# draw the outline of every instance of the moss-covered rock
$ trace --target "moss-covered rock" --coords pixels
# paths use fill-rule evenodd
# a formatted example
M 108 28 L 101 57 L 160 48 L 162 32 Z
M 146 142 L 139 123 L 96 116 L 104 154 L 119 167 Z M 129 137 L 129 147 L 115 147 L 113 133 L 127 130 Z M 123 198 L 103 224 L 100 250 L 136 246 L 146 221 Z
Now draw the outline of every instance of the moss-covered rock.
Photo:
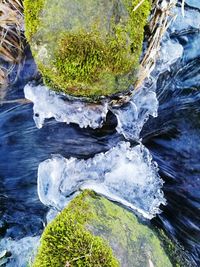
M 31 46 L 32 52 L 46 84 L 58 90 L 71 94 L 81 96 L 91 96 L 108 95 L 128 89 L 130 85 L 134 82 L 134 73 L 138 66 L 139 58 L 141 53 L 144 34 L 144 29 L 150 10 L 150 0 L 144 0 L 142 4 L 135 10 L 140 0 L 69 0 L 24 0 L 25 14 L 26 37 Z
M 71 202 L 56 218 L 56 219 L 47 226 L 41 238 L 41 244 L 33 267 L 54 267 L 75 266 L 94 267 L 98 266 L 113 267 L 117 266 L 128 267 L 144 267 L 148 266 L 161 267 L 167 267 L 172 265 L 164 250 L 160 241 L 156 234 L 147 226 L 138 221 L 137 217 L 130 212 L 102 197 L 98 196 L 94 193 L 90 191 L 84 191 Z
M 98 236 L 94 236 L 87 228 L 87 225 L 94 216 L 95 214 L 93 208 L 90 204 L 90 202 L 93 198 L 93 194 L 86 192 L 81 195 L 72 201 L 69 206 L 58 215 L 54 221 L 47 226 L 42 236 L 40 248 L 33 267 L 56 267 L 75 266 L 90 267 L 94 266 L 109 267 L 118 267 L 119 264 L 107 242 L 102 238 Z

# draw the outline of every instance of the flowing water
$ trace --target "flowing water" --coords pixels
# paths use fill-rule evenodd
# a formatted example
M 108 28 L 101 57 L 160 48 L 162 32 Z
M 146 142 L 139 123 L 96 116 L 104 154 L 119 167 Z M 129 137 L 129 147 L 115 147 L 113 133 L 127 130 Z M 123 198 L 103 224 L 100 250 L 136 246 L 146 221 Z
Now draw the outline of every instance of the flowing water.
M 92 188 L 110 198 L 120 202 L 150 218 L 157 214 L 151 221 L 154 225 L 162 227 L 171 238 L 180 242 L 186 248 L 192 266 L 200 266 L 200 211 L 200 153 L 200 11 L 200 4 L 194 0 L 187 0 L 185 7 L 185 19 L 180 16 L 180 6 L 176 11 L 179 15 L 176 22 L 172 24 L 163 41 L 160 59 L 154 71 L 142 90 L 134 95 L 130 103 L 122 108 L 112 108 L 106 103 L 98 108 L 98 112 L 92 107 L 88 109 L 83 103 L 74 102 L 74 110 L 81 109 L 72 115 L 73 107 L 67 108 L 68 116 L 63 116 L 62 108 L 60 110 L 41 112 L 41 104 L 45 108 L 41 98 L 34 103 L 41 103 L 34 106 L 34 122 L 33 120 L 33 104 L 19 104 L 6 101 L 0 107 L 0 233 L 3 238 L 0 247 L 15 248 L 13 255 L 17 252 L 17 244 L 26 244 L 29 237 L 34 237 L 31 241 L 35 244 L 45 225 L 48 206 L 60 209 L 60 203 L 67 203 L 68 199 L 80 188 Z M 24 97 L 23 87 L 33 78 L 35 72 L 32 58 L 27 54 L 26 64 L 20 74 L 20 78 L 8 92 L 6 100 L 18 99 Z M 54 165 L 61 172 L 56 172 L 57 187 L 60 194 L 51 188 L 55 177 Z M 53 95 L 46 101 L 47 94 L 43 93 L 44 100 L 52 107 L 56 103 Z M 12 261 L 9 266 L 23 267 L 22 262 Z M 58 106 L 62 107 L 64 97 L 58 98 Z M 120 179 L 126 168 L 125 180 Z M 73 183 L 69 186 L 69 177 L 73 177 Z M 72 165 L 75 170 L 68 178 Z M 38 87 L 31 85 L 26 85 L 29 89 Z M 121 168 L 116 171 L 119 161 Z M 85 173 L 90 173 L 90 178 L 86 177 Z M 161 204 L 161 214 L 157 208 Z M 48 173 L 50 165 L 52 172 Z M 136 174 L 131 176 L 131 170 Z

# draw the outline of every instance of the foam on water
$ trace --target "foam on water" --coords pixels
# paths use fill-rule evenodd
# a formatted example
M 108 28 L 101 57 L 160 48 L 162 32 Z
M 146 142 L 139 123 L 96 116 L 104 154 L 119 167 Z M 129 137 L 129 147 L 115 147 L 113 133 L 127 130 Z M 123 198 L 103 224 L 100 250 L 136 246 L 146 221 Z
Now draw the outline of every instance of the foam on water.
M 150 154 L 146 148 L 141 144 L 132 148 L 128 142 L 122 142 L 107 152 L 98 154 L 87 160 L 79 160 L 75 158 L 66 159 L 60 156 L 55 156 L 41 163 L 38 170 L 38 191 L 40 199 L 44 204 L 59 209 L 64 208 L 68 202 L 70 197 L 76 192 L 81 189 L 91 189 L 113 200 L 121 203 L 140 213 L 147 218 L 152 218 L 155 214 L 159 212 L 159 205 L 165 203 L 165 199 L 161 190 L 163 182 L 160 178 L 157 172 L 157 164 L 153 162 Z

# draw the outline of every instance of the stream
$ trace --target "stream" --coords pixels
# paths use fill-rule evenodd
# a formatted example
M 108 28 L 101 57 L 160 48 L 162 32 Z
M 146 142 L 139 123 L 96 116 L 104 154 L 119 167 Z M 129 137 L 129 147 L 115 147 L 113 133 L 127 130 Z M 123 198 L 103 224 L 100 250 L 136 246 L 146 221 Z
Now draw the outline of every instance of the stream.
M 36 69 L 28 47 L 26 60 L 17 81 L 7 92 L 6 101 L 0 107 L 0 233 L 1 237 L 0 248 L 6 247 L 14 250 L 12 261 L 9 266 L 22 267 L 24 263 L 14 255 L 20 247 L 24 249 L 24 254 L 29 253 L 37 243 L 47 221 L 47 214 L 49 207 L 60 210 L 80 188 L 91 188 L 113 200 L 117 201 L 150 219 L 152 224 L 164 229 L 168 236 L 182 245 L 192 266 L 200 266 L 200 152 L 200 2 L 193 0 L 187 0 L 185 6 L 185 18 L 182 18 L 180 5 L 173 10 L 178 14 L 177 19 L 170 27 L 164 37 L 160 57 L 153 73 L 142 89 L 133 100 L 135 110 L 125 107 L 121 109 L 103 109 L 103 121 L 96 119 L 95 123 L 99 123 L 101 128 L 95 127 L 79 126 L 76 121 L 84 122 L 78 117 L 69 119 L 68 123 L 57 120 L 47 115 L 45 120 L 33 122 L 33 104 L 18 104 L 9 100 L 24 98 L 24 86 L 38 87 L 28 82 L 36 79 Z M 74 184 L 70 190 L 68 184 L 62 180 L 68 175 L 60 171 L 57 175 L 58 189 L 53 188 L 51 173 L 46 170 L 58 170 L 58 165 L 63 167 L 72 164 L 73 168 L 82 174 L 79 178 L 73 180 Z M 140 184 L 136 177 L 130 179 L 129 168 L 134 168 L 135 174 L 141 177 Z M 120 163 L 124 168 L 117 170 L 117 174 L 105 167 L 107 163 L 112 170 Z M 120 178 L 126 168 L 126 181 L 120 184 Z M 100 181 L 96 178 L 107 172 L 111 173 Z M 127 165 L 125 147 L 129 152 L 129 165 Z M 149 98 L 144 96 L 147 89 L 152 90 Z M 92 173 L 90 179 L 85 179 L 88 170 Z M 90 120 L 91 114 L 87 115 L 89 126 L 93 126 Z M 71 177 L 79 177 L 75 170 Z M 137 185 L 129 190 L 132 183 Z M 141 170 L 135 165 L 142 165 Z M 62 182 L 61 194 L 59 187 Z M 153 107 L 150 103 L 154 99 Z M 114 182 L 114 175 L 117 182 Z M 128 146 L 124 144 L 130 142 Z

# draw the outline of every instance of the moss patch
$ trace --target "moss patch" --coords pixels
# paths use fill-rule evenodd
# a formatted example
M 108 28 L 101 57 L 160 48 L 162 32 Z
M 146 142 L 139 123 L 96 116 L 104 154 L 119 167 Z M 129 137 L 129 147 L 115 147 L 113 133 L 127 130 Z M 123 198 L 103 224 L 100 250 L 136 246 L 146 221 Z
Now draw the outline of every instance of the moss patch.
M 134 8 L 141 0 L 123 0 L 119 1 L 115 0 L 110 1 L 88 0 L 77 1 L 63 0 L 56 1 L 46 0 L 33 1 L 31 0 L 24 0 L 25 12 L 26 35 L 29 42 L 38 67 L 44 78 L 45 83 L 58 90 L 75 95 L 82 96 L 93 96 L 108 95 L 128 89 L 135 79 L 134 73 L 137 69 L 142 48 L 144 29 L 150 10 L 150 0 L 145 0 L 134 12 Z
M 192 263 L 191 263 L 189 258 L 184 249 L 181 245 L 177 243 L 178 244 L 173 243 L 166 235 L 163 230 L 156 227 L 155 229 L 158 235 L 158 236 L 162 243 L 166 252 L 170 257 L 171 262 L 174 267 L 192 267 Z
M 24 13 L 26 29 L 26 37 L 29 43 L 31 40 L 32 36 L 36 33 L 39 28 L 40 24 L 40 20 L 38 19 L 42 10 L 42 9 L 44 6 L 45 0 L 41 0 L 33 1 L 24 0 L 23 2 L 24 8 Z
M 48 267 L 83 266 L 92 267 L 96 266 L 107 267 L 118 267 L 119 265 L 118 261 L 114 257 L 111 249 L 106 242 L 100 237 L 92 235 L 84 226 L 88 220 L 90 220 L 93 216 L 93 212 L 89 208 L 89 203 L 84 199 L 93 193 L 85 192 L 70 203 L 68 207 L 60 213 L 54 221 L 47 226 L 42 236 L 41 243 L 35 262 L 32 266 L 37 267 Z

